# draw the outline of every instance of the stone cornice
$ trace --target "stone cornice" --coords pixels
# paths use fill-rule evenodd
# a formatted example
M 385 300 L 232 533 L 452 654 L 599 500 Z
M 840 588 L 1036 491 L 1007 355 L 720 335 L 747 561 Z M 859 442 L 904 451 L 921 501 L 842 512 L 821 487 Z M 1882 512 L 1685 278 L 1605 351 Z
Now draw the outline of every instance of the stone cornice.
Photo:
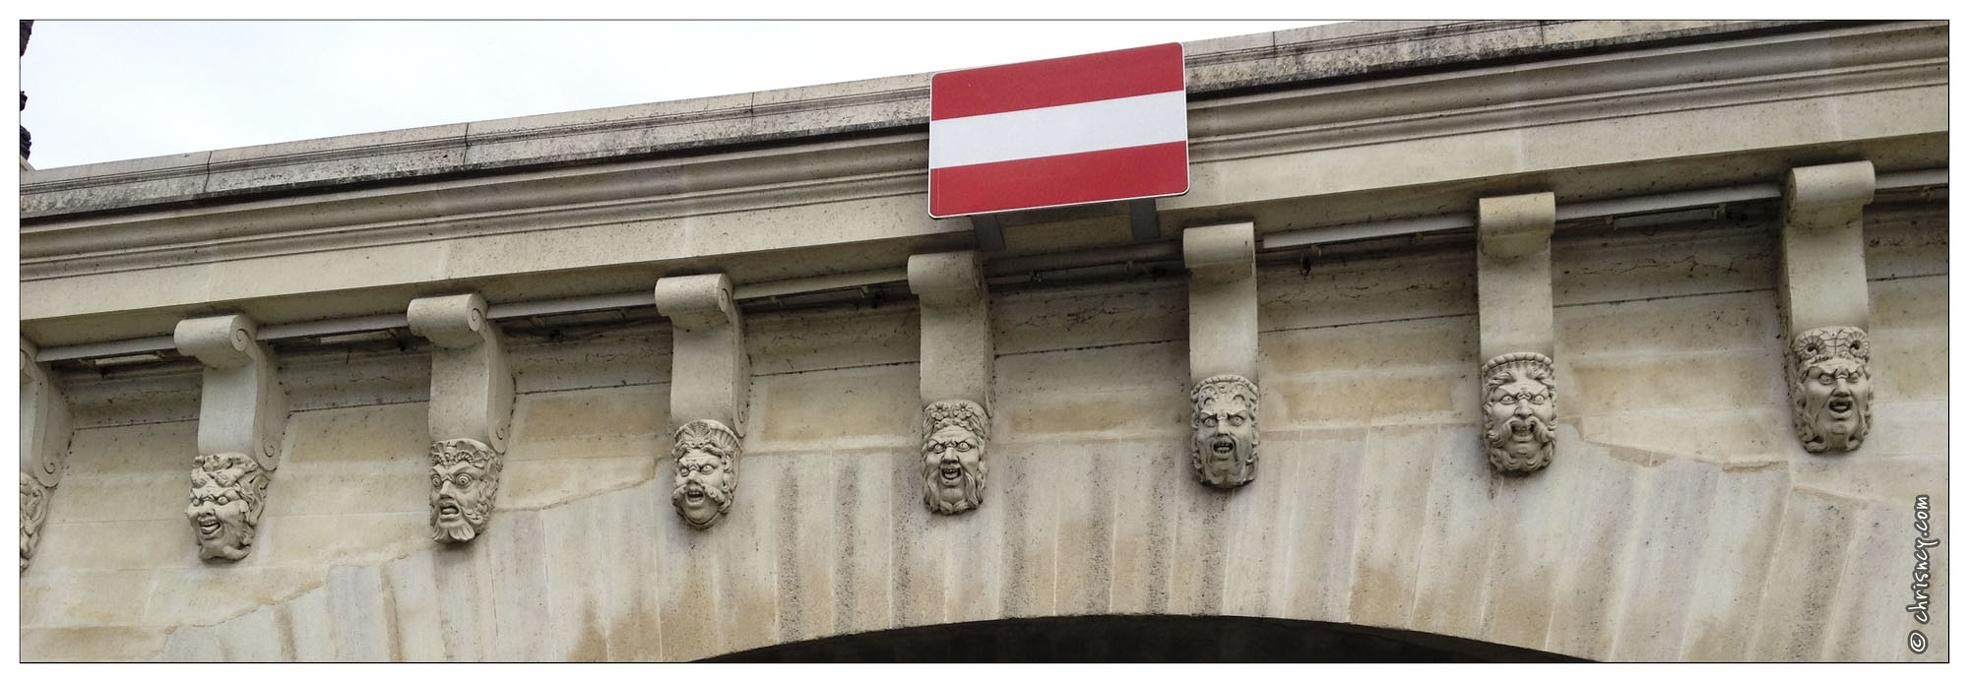
M 30 197 L 91 193 L 89 189 L 53 190 L 88 179 L 33 181 L 23 191 L 22 267 L 24 279 L 58 275 L 58 264 L 86 261 L 91 272 L 148 267 L 163 253 L 196 249 L 200 259 L 241 258 L 345 245 L 358 233 L 366 244 L 445 239 L 466 230 L 473 234 L 720 213 L 922 192 L 926 137 L 909 128 L 836 140 L 609 164 L 553 167 L 504 174 L 437 177 L 412 185 L 373 185 L 326 194 L 239 194 L 236 202 L 156 213 L 31 217 Z M 1640 53 L 1588 56 L 1192 102 L 1192 158 L 1197 163 L 1640 113 L 1644 112 L 1947 83 L 1945 26 L 1934 26 L 1935 40 L 1894 42 L 1867 55 L 1872 61 L 1828 67 L 1800 62 L 1824 60 L 1822 33 L 1669 47 Z M 538 145 L 542 129 L 562 138 L 609 135 L 662 120 L 677 126 L 710 125 L 673 111 L 666 116 L 615 116 L 556 127 L 521 127 L 549 116 L 490 123 L 506 127 L 480 139 L 484 145 Z M 383 156 L 424 154 L 443 149 L 400 140 L 290 152 L 283 163 L 321 163 L 367 150 Z M 921 108 L 921 91 L 875 86 L 909 78 L 859 83 L 872 91 L 798 102 Z M 791 102 L 753 110 L 756 117 L 793 115 Z M 1401 28 L 1338 41 L 1346 43 L 1437 28 Z M 1192 61 L 1233 53 L 1277 55 L 1276 47 L 1205 53 Z M 242 173 L 246 160 L 213 164 L 213 173 Z M 412 195 L 444 196 L 442 212 L 430 201 L 406 201 Z M 1195 205 L 1206 193 L 1165 202 L 1176 206 Z M 731 107 L 703 107 L 700 114 L 730 116 Z M 840 125 L 877 125 L 849 116 Z M 1484 33 L 1522 29 L 1520 21 Z M 1878 28 L 1853 28 L 1842 33 L 1874 33 Z M 434 128 L 398 132 L 412 138 Z M 367 141 L 370 135 L 334 140 Z
M 142 185 L 83 187 L 88 178 L 37 175 L 24 191 L 21 254 L 24 323 L 56 344 L 154 334 L 134 319 L 83 323 L 90 331 L 53 334 L 36 320 L 148 310 L 160 314 L 219 302 L 361 290 L 388 300 L 425 285 L 478 278 L 481 286 L 538 273 L 637 273 L 648 278 L 717 266 L 739 283 L 824 274 L 828 268 L 894 268 L 912 250 L 961 248 L 970 228 L 961 221 L 934 221 L 922 211 L 928 136 L 904 110 L 923 106 L 921 89 L 903 78 L 824 87 L 838 106 L 812 122 L 814 98 L 771 93 L 647 107 L 641 119 L 622 108 L 483 124 L 482 145 L 513 144 L 505 159 L 533 159 L 529 167 L 468 173 L 404 171 L 397 183 L 344 181 L 332 188 L 243 191 L 224 201 L 196 201 L 117 211 L 89 211 L 94 193 L 141 189 Z M 1747 25 L 1696 22 L 1676 33 L 1564 38 L 1569 46 L 1623 44 L 1622 51 L 1571 49 L 1544 60 L 1471 61 L 1455 69 L 1416 69 L 1379 78 L 1315 81 L 1298 86 L 1221 91 L 1191 100 L 1192 193 L 1159 201 L 1166 223 L 1255 207 L 1258 232 L 1364 219 L 1327 200 L 1283 223 L 1270 211 L 1312 198 L 1394 192 L 1457 204 L 1472 180 L 1532 173 L 1564 173 L 1563 202 L 1673 189 L 1628 187 L 1634 179 L 1575 171 L 1724 154 L 1756 154 L 1755 163 L 1703 166 L 1707 184 L 1763 180 L 1765 157 L 1891 150 L 1874 161 L 1888 171 L 1935 166 L 1935 159 L 1892 159 L 1947 131 L 1945 111 L 1925 104 L 1947 89 L 1946 23 Z M 1392 35 L 1430 34 L 1472 53 L 1522 54 L 1531 33 L 1625 27 L 1611 22 L 1345 25 L 1309 39 L 1294 32 L 1210 41 L 1191 56 L 1191 73 L 1266 60 L 1298 61 L 1302 73 L 1339 74 L 1344 64 L 1306 65 L 1315 46 L 1344 62 L 1333 41 L 1362 41 L 1392 49 Z M 1634 122 L 1685 118 L 1693 113 L 1717 128 L 1671 148 L 1632 135 L 1563 144 L 1540 142 L 1501 162 L 1428 163 L 1435 140 Z M 735 103 L 776 97 L 775 104 L 717 124 L 669 109 L 675 127 L 730 125 L 716 140 L 751 142 L 577 164 L 582 155 L 608 155 L 607 141 L 648 127 L 658 108 L 691 104 L 709 116 L 737 117 Z M 1699 113 L 1795 101 L 1797 111 L 1836 110 L 1840 100 L 1916 103 L 1898 114 L 1830 123 L 1800 120 L 1746 137 L 1741 120 Z M 1413 172 L 1282 174 L 1266 163 L 1327 157 L 1399 159 Z M 273 146 L 292 156 L 386 148 L 401 157 L 433 152 L 408 141 L 433 130 L 397 131 L 401 143 L 345 138 Z M 388 247 L 399 264 L 411 249 L 435 259 L 410 268 L 342 273 L 318 270 L 325 256 L 358 262 Z M 108 299 L 49 297 L 69 280 L 127 291 L 148 282 L 172 285 Z M 250 260 L 254 274 L 287 269 L 305 275 L 267 281 L 209 269 Z M 1258 83 L 1283 67 L 1271 65 L 1209 83 Z M 816 248 L 854 249 L 853 264 L 814 258 Z M 30 194 L 68 208 L 28 218 Z M 132 172 L 164 172 L 169 160 L 138 160 Z M 855 133 L 772 136 L 800 127 Z M 370 313 L 368 303 L 344 303 L 335 314 Z M 1437 61 L 1417 48 L 1407 64 Z M 246 167 L 251 155 L 232 149 L 233 163 Z M 595 293 L 586 284 L 557 294 Z
M 439 126 L 34 171 L 23 178 L 22 220 L 186 202 L 247 201 L 272 193 L 316 192 L 340 186 L 397 182 L 464 174 L 640 159 L 831 135 L 923 126 L 928 119 L 928 73 L 856 82 Z M 1711 35 L 1811 28 L 1812 22 L 1717 22 L 1502 21 L 1496 22 L 1360 22 L 1189 43 L 1189 88 L 1194 98 L 1247 89 L 1534 55 L 1624 48 Z

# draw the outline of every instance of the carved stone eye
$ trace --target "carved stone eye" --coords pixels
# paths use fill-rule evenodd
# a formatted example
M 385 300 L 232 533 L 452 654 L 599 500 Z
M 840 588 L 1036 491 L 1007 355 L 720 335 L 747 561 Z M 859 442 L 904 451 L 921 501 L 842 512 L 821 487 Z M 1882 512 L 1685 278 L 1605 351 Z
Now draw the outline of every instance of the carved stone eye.
M 453 479 L 456 484 L 461 487 L 466 487 L 470 486 L 473 480 L 470 474 L 466 473 L 457 473 Z
M 431 483 L 434 488 L 442 485 L 443 479 L 438 473 L 431 473 Z
M 941 443 L 937 443 L 932 446 L 931 451 L 936 454 L 943 454 L 947 449 L 946 444 Z
M 957 442 L 954 446 L 959 452 L 967 452 L 972 450 L 972 446 L 967 442 Z
M 219 505 L 227 505 L 230 501 L 229 495 L 224 494 L 220 494 L 215 498 L 215 502 Z

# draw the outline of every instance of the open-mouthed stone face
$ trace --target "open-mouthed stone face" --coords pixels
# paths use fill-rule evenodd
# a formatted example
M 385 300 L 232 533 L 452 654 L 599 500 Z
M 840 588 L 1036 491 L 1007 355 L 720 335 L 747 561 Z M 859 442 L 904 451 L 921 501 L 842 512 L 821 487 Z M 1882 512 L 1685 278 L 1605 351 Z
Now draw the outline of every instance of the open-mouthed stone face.
M 1240 394 L 1230 393 L 1217 393 L 1205 397 L 1196 403 L 1192 421 L 1194 429 L 1192 447 L 1193 470 L 1201 482 L 1217 488 L 1234 488 L 1249 482 L 1253 478 L 1258 437 L 1257 410 L 1255 402 Z
M 945 514 L 954 514 L 976 508 L 980 504 L 984 478 L 982 463 L 983 453 L 983 442 L 980 436 L 963 427 L 947 426 L 937 431 L 925 440 L 922 452 L 924 460 L 925 499 L 933 511 Z
M 1498 371 L 1509 374 L 1508 380 L 1488 391 L 1485 408 L 1486 425 L 1484 433 L 1488 456 L 1494 467 L 1504 472 L 1525 473 L 1541 469 L 1549 464 L 1554 446 L 1553 424 L 1556 418 L 1552 389 L 1520 367 Z
M 1858 449 L 1870 430 L 1872 389 L 1869 369 L 1870 347 L 1866 330 L 1850 326 L 1827 326 L 1808 330 L 1797 334 L 1792 340 L 1788 358 L 1794 426 L 1802 446 L 1811 453 L 1846 452 Z
M 433 464 L 431 471 L 431 520 L 436 540 L 451 542 L 468 541 L 483 533 L 488 522 L 491 503 L 497 481 L 485 468 L 470 461 Z
M 1808 365 L 1799 378 L 1795 393 L 1802 398 L 1802 418 L 1809 431 L 1804 440 L 1807 448 L 1813 451 L 1848 451 L 1858 448 L 1869 428 L 1869 406 L 1872 393 L 1869 371 L 1864 363 L 1848 358 L 1834 358 Z
M 728 510 L 731 503 L 732 480 L 728 460 L 711 451 L 703 449 L 690 449 L 677 458 L 673 504 L 681 516 L 694 528 L 707 528 L 713 524 Z
M 195 477 L 186 514 L 192 525 L 202 559 L 220 559 L 236 561 L 246 556 L 253 541 L 258 514 L 258 501 L 244 492 L 242 486 L 251 484 L 241 479 L 234 479 L 230 482 L 210 477 Z

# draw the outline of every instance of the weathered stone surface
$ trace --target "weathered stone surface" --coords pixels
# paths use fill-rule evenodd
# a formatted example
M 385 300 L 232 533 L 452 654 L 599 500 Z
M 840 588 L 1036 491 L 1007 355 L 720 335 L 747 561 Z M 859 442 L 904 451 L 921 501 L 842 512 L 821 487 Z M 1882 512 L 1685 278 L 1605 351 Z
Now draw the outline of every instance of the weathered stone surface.
M 756 383 L 756 403 L 762 419 L 758 443 L 760 449 L 771 450 L 824 443 L 865 446 L 902 445 L 913 441 L 910 424 L 920 408 L 915 396 L 918 377 L 914 365 L 891 365 L 863 368 L 842 372 L 786 374 L 760 377 Z
M 671 452 L 671 460 L 675 481 L 672 501 L 678 514 L 694 529 L 708 529 L 727 514 L 734 501 L 738 483 L 738 462 L 741 454 L 739 438 L 726 426 L 714 420 L 695 420 L 685 424 L 676 431 Z
M 1609 660 L 1947 660 L 1947 623 L 1927 625 L 1928 653 L 1907 651 L 1912 496 L 1930 496 L 1932 532 L 1946 535 L 1947 430 L 1947 209 L 1915 188 L 1887 191 L 1863 213 L 1877 420 L 1862 459 L 1814 457 L 1791 444 L 1775 201 L 1732 201 L 1720 210 L 1559 222 L 1551 237 L 1552 350 L 1566 408 L 1553 416 L 1557 464 L 1531 479 L 1490 476 L 1471 428 L 1481 420 L 1482 292 L 1468 229 L 1293 248 L 1265 248 L 1267 235 L 1411 217 L 1467 216 L 1478 197 L 1551 191 L 1557 208 L 1699 188 L 1774 187 L 1797 158 L 1871 158 L 1883 175 L 1945 167 L 1946 25 L 1927 23 L 1514 22 L 1356 26 L 1228 41 L 1190 60 L 1202 88 L 1264 86 L 1192 102 L 1194 190 L 1158 203 L 1163 241 L 1129 245 L 1124 222 L 1090 209 L 1038 216 L 1010 230 L 1011 253 L 983 255 L 991 314 L 989 502 L 959 516 L 938 515 L 922 502 L 923 313 L 898 282 L 731 302 L 748 334 L 718 349 L 755 373 L 724 386 L 747 397 L 744 504 L 703 532 L 673 518 L 673 425 L 705 417 L 672 410 L 672 391 L 702 369 L 650 308 L 654 282 L 723 271 L 737 290 L 791 278 L 896 271 L 913 255 L 968 249 L 969 227 L 922 216 L 920 84 L 869 83 L 466 126 L 485 135 L 462 148 L 474 173 L 427 184 L 415 167 L 459 140 L 404 132 L 399 156 L 357 159 L 333 142 L 292 148 L 321 162 L 289 183 L 251 174 L 309 162 L 276 149 L 227 154 L 210 172 L 289 195 L 173 193 L 171 210 L 136 209 L 175 171 L 145 163 L 34 175 L 23 197 L 22 330 L 42 346 L 163 336 L 181 318 L 235 310 L 271 326 L 403 312 L 409 300 L 475 289 L 495 305 L 640 291 L 651 300 L 619 310 L 503 318 L 517 394 L 497 520 L 469 545 L 432 543 L 428 492 L 431 345 L 411 336 L 346 346 L 302 336 L 273 342 L 294 407 L 254 553 L 233 564 L 201 562 L 182 516 L 187 454 L 197 451 L 200 366 L 186 359 L 128 366 L 51 365 L 76 410 L 67 474 L 21 588 L 22 660 L 691 660 L 761 646 L 908 626 L 1080 614 L 1243 615 L 1389 627 Z M 1191 309 L 1172 238 L 1184 228 L 1247 221 L 1255 226 L 1256 376 L 1265 476 L 1227 492 L 1189 482 Z M 1085 259 L 1070 248 L 1126 255 L 1096 267 L 1010 269 L 1001 258 Z M 543 165 L 508 175 L 498 165 L 521 158 Z
M 1786 367 L 1791 387 L 1794 426 L 1800 441 L 1809 453 L 1858 451 L 1871 427 L 1873 392 L 1869 363 L 1871 355 L 1868 337 L 1863 328 L 1836 326 L 1811 329 L 1794 336 L 1787 354 Z

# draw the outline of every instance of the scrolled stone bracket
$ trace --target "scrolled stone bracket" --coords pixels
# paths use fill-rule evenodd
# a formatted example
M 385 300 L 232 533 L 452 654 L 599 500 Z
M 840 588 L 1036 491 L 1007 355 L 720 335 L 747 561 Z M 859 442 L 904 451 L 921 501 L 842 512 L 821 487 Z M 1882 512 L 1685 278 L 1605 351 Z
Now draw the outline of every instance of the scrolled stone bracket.
M 1783 212 L 1782 253 L 1784 285 L 1781 292 L 1790 333 L 1794 337 L 1808 330 L 1833 326 L 1868 327 L 1869 307 L 1865 271 L 1862 209 L 1873 197 L 1874 173 L 1870 161 L 1791 169 L 1786 179 Z
M 1556 219 L 1555 195 L 1546 193 L 1478 199 L 1478 280 L 1481 357 L 1489 359 L 1511 352 L 1531 352 L 1552 356 L 1554 349 L 1550 255 L 1550 241 Z
M 70 411 L 61 388 L 46 367 L 35 361 L 39 349 L 24 338 L 20 340 L 20 494 L 20 567 L 23 572 L 37 547 L 50 495 L 62 478 L 67 450 L 73 433 Z
M 922 442 L 924 501 L 931 511 L 941 514 L 963 514 L 980 506 L 986 473 L 985 454 L 989 444 L 989 419 L 994 353 L 989 318 L 989 298 L 977 251 L 911 255 L 908 261 L 908 283 L 919 302 L 920 336 L 919 392 L 922 408 L 919 420 Z
M 279 381 L 277 367 L 268 348 L 256 339 L 259 326 L 249 317 L 237 314 L 182 320 L 174 330 L 174 342 L 180 353 L 197 358 L 204 365 L 197 447 L 200 455 L 234 452 L 249 454 L 266 473 L 277 469 L 279 450 L 287 416 L 287 397 Z
M 732 295 L 733 286 L 727 275 L 716 273 L 664 278 L 656 283 L 654 294 L 657 311 L 671 321 L 673 346 L 670 397 L 672 431 L 694 420 L 713 419 L 737 435 L 744 435 L 750 376 L 749 360 L 744 347 L 742 318 Z
M 21 410 L 22 414 L 20 463 L 22 472 L 29 475 L 43 486 L 53 488 L 61 482 L 65 456 L 72 433 L 71 417 L 64 393 L 46 367 L 34 360 L 39 349 L 23 338 L 20 343 Z
M 908 280 L 911 291 L 918 297 L 921 329 L 919 386 L 922 404 L 926 406 L 939 400 L 960 399 L 990 407 L 993 354 L 986 287 L 976 251 L 911 255 L 908 260 Z
M 1247 223 L 1185 228 L 1182 239 L 1185 265 L 1189 272 L 1189 364 L 1192 408 L 1191 474 L 1201 483 L 1224 491 L 1241 487 L 1255 477 L 1258 440 L 1258 350 L 1255 224 Z
M 1552 360 L 1555 350 L 1551 272 L 1551 238 L 1556 220 L 1555 194 L 1549 192 L 1478 199 L 1478 304 L 1480 357 L 1488 359 L 1478 372 L 1483 409 L 1481 436 L 1492 467 L 1499 474 L 1522 475 L 1542 470 L 1549 464 L 1555 447 L 1555 411 Z
M 1191 380 L 1193 384 L 1216 375 L 1236 375 L 1255 381 L 1258 376 L 1257 309 L 1255 266 L 1255 226 L 1251 223 L 1186 228 L 1183 232 L 1184 263 L 1189 272 L 1189 351 Z
M 1865 269 L 1863 208 L 1874 199 L 1875 170 L 1869 161 L 1791 168 L 1784 185 L 1780 296 L 1787 330 L 1786 373 L 1792 399 L 1794 426 L 1802 446 L 1810 453 L 1843 452 L 1858 449 L 1871 425 L 1870 355 L 1866 336 L 1870 323 L 1870 301 Z
M 468 439 L 485 444 L 500 454 L 506 452 L 514 403 L 514 380 L 504 347 L 504 338 L 497 326 L 486 318 L 488 304 L 480 294 L 469 293 L 416 299 L 410 302 L 406 316 L 411 331 L 433 342 L 429 428 L 433 444 L 456 439 Z

